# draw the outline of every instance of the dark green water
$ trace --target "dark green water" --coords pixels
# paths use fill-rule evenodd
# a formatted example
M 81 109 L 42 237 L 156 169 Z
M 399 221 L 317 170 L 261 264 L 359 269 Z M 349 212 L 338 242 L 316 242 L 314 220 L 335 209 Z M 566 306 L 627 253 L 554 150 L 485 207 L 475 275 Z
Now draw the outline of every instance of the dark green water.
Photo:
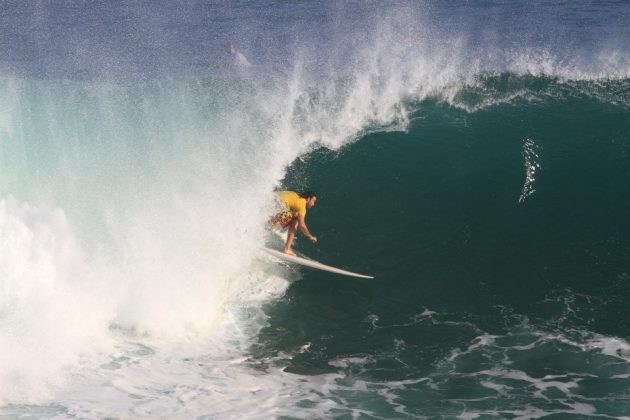
M 366 390 L 335 391 L 351 407 L 369 409 L 377 415 L 453 415 L 482 413 L 506 416 L 556 414 L 585 416 L 596 411 L 613 417 L 629 413 L 628 395 L 630 346 L 625 340 L 629 334 L 630 310 L 626 302 L 630 289 L 630 110 L 626 104 L 603 99 L 604 93 L 628 100 L 628 81 L 594 87 L 584 84 L 568 85 L 547 80 L 533 80 L 544 87 L 534 86 L 521 98 L 468 112 L 433 99 L 418 103 L 408 131 L 371 133 L 337 153 L 320 148 L 293 164 L 282 186 L 319 191 L 319 200 L 306 219 L 319 241 L 315 246 L 302 238 L 297 247 L 313 258 L 377 276 L 375 280 L 356 280 L 304 269 L 303 279 L 294 283 L 280 301 L 268 306 L 269 324 L 261 333 L 254 355 L 261 356 L 283 351 L 294 355 L 284 370 L 306 376 L 326 372 L 341 372 L 345 386 L 368 382 Z M 386 389 L 395 397 L 379 404 Z M 297 354 L 304 342 L 312 344 Z M 485 84 L 501 83 L 500 77 Z

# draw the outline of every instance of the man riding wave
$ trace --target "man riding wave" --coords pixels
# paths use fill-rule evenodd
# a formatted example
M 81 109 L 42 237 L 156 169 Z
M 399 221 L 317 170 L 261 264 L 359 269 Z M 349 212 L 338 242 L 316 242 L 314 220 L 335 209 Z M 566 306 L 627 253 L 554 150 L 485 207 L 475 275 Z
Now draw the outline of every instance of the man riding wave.
M 278 191 L 276 193 L 283 205 L 283 210 L 273 217 L 270 221 L 271 228 L 280 226 L 283 229 L 289 228 L 286 242 L 283 253 L 294 256 L 296 255 L 292 250 L 292 245 L 298 226 L 305 236 L 313 242 L 317 242 L 317 238 L 311 234 L 306 225 L 305 220 L 307 208 L 312 208 L 315 204 L 317 199 L 316 194 L 312 191 L 306 191 L 299 194 L 292 191 Z

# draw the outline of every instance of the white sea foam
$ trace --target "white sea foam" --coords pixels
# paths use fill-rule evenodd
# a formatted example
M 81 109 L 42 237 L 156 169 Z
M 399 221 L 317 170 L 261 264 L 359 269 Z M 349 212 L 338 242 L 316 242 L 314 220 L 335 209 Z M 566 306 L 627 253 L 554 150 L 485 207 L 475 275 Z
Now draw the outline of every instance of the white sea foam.
M 63 367 L 77 365 L 87 357 L 94 357 L 95 352 L 107 351 L 111 346 L 111 339 L 107 331 L 114 311 L 113 302 L 102 282 L 90 271 L 64 215 L 60 209 L 40 209 L 21 203 L 10 197 L 0 201 L 0 339 L 1 354 L 0 363 L 0 402 L 17 401 L 36 402 L 50 396 L 50 388 L 64 383 Z

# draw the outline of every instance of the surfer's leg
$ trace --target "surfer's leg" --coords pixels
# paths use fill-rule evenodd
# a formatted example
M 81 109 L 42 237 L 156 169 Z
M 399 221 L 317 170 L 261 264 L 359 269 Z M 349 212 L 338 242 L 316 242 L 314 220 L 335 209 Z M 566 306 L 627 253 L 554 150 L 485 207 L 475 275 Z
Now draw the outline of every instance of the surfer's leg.
M 299 221 L 298 221 L 296 217 L 295 219 L 291 224 L 288 232 L 287 239 L 283 252 L 286 254 L 295 256 L 296 255 L 292 250 L 292 245 L 295 235 L 297 231 Z

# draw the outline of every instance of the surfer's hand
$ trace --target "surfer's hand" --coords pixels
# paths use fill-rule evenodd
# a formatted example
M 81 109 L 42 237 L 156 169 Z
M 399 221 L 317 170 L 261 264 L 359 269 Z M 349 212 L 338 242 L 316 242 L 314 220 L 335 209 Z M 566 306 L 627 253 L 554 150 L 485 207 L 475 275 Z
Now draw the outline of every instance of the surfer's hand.
M 315 236 L 311 236 L 309 239 L 313 242 L 315 242 L 313 243 L 317 242 L 317 238 Z

